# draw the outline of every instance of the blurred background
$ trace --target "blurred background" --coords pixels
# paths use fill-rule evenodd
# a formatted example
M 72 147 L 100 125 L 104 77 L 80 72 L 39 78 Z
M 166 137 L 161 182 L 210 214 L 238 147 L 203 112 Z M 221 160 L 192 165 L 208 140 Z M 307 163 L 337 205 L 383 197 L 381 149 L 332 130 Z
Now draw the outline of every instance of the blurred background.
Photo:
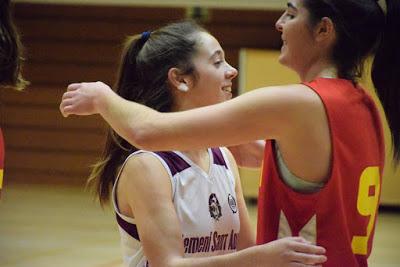
M 234 85 L 234 93 L 238 94 L 257 87 L 298 82 L 297 76 L 277 63 L 280 46 L 280 35 L 273 26 L 287 5 L 285 0 L 201 0 L 195 1 L 173 0 L 80 0 L 15 0 L 13 13 L 25 48 L 24 76 L 32 83 L 24 92 L 0 90 L 0 124 L 3 130 L 6 145 L 5 182 L 0 208 L 0 267 L 39 267 L 56 266 L 111 267 L 121 266 L 121 256 L 118 231 L 111 208 L 106 207 L 103 211 L 84 186 L 91 166 L 100 156 L 105 139 L 106 125 L 97 116 L 63 118 L 58 110 L 59 101 L 69 82 L 102 80 L 113 85 L 122 44 L 126 36 L 157 28 L 170 22 L 189 17 L 197 20 L 207 28 L 220 42 L 225 51 L 227 61 L 240 70 Z M 383 183 L 380 209 L 373 252 L 370 261 L 371 267 L 389 267 L 400 266 L 400 170 L 395 170 L 388 160 Z M 248 202 L 254 228 L 256 220 L 256 203 L 259 175 L 257 171 L 241 170 L 244 193 Z M 373 93 L 370 81 L 367 77 L 362 83 Z M 385 127 L 387 141 L 389 131 Z

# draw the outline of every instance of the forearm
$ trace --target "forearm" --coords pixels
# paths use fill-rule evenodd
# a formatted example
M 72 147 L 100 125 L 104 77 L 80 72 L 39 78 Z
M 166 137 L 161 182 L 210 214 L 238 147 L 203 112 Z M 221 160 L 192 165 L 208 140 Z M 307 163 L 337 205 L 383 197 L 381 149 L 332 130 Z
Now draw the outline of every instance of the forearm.
M 143 105 L 131 101 L 127 101 L 110 90 L 98 95 L 94 103 L 96 110 L 111 127 L 122 137 L 136 147 L 147 149 L 147 142 L 150 138 L 151 132 L 155 133 L 155 128 L 152 124 L 160 115 L 160 113 Z
M 93 103 L 95 107 L 95 113 L 100 114 L 107 123 L 123 138 L 133 145 L 139 148 L 152 151 L 161 150 L 180 150 L 193 149 L 217 146 L 221 142 L 209 136 L 210 131 L 205 130 L 202 126 L 202 120 L 209 120 L 200 116 L 204 107 L 197 110 L 185 111 L 186 116 L 182 116 L 181 112 L 162 113 L 137 103 L 125 100 L 111 90 L 103 90 L 95 96 Z M 198 138 L 193 138 L 193 132 L 202 137 L 200 143 Z
M 262 267 L 269 266 L 266 259 L 261 259 L 261 251 L 259 247 L 253 247 L 233 253 L 222 255 L 209 257 L 189 258 L 177 258 L 170 261 L 167 267 L 205 267 L 203 266 L 212 267 L 236 267 L 251 266 L 253 267 L 264 266 Z

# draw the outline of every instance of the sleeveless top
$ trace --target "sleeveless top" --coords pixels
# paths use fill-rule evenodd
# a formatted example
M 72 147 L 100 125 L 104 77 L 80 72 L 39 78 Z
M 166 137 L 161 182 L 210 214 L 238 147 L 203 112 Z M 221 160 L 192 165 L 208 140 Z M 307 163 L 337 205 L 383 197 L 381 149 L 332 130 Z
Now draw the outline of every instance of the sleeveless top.
M 381 179 L 384 165 L 384 143 L 382 126 L 377 108 L 370 96 L 363 90 L 349 81 L 340 79 L 331 79 L 319 78 L 310 83 L 304 83 L 316 92 L 321 99 L 325 108 L 331 133 L 332 153 L 331 171 L 330 176 L 323 188 L 316 192 L 307 194 L 297 192 L 283 182 L 278 171 L 274 141 L 267 141 L 265 151 L 261 182 L 259 192 L 257 243 L 262 244 L 286 236 L 293 236 L 300 235 L 313 242 L 326 248 L 328 261 L 323 265 L 327 267 L 334 266 L 368 266 L 367 259 L 371 251 L 382 183 Z
M 179 151 L 169 152 L 158 152 L 138 151 L 130 155 L 126 160 L 121 169 L 122 170 L 128 159 L 140 153 L 149 153 L 158 159 L 167 171 L 171 182 L 172 190 L 172 199 L 180 224 L 185 257 L 199 257 L 225 254 L 236 250 L 240 227 L 239 212 L 236 202 L 235 183 L 235 178 L 230 168 L 225 152 L 219 148 L 208 149 L 210 160 L 210 166 L 208 174 Z M 139 266 L 150 266 L 144 254 L 134 217 L 130 218 L 120 213 L 117 205 L 116 188 L 121 170 L 113 187 L 112 197 L 120 234 L 124 260 L 125 265 L 130 267 Z

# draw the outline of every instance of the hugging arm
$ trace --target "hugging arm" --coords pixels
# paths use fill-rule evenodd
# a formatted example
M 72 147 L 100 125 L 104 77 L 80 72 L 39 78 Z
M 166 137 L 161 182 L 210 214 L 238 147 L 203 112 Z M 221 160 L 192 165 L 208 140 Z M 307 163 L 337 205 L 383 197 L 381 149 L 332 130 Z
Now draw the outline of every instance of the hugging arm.
M 72 114 L 81 115 L 100 114 L 116 132 L 135 146 L 148 150 L 184 150 L 211 147 L 237 145 L 256 140 L 288 138 L 289 133 L 293 135 L 291 130 L 304 126 L 303 120 L 313 121 L 312 117 L 317 105 L 320 109 L 320 101 L 310 89 L 302 85 L 295 85 L 280 87 L 263 88 L 255 90 L 225 102 L 214 105 L 181 112 L 161 113 L 140 104 L 125 100 L 117 95 L 106 85 L 100 82 L 95 83 L 87 83 L 73 84 L 68 87 L 68 91 L 64 94 L 60 109 L 65 117 Z M 312 103 L 316 98 L 319 105 Z

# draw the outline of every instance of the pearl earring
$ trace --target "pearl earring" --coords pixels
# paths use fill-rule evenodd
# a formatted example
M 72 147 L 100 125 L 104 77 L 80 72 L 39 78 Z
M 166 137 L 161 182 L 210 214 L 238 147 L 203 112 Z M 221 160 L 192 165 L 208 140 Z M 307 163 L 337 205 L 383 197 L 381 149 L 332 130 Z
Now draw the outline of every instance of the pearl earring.
M 183 83 L 180 83 L 177 88 L 179 90 L 183 92 L 187 92 L 189 89 L 187 85 Z

